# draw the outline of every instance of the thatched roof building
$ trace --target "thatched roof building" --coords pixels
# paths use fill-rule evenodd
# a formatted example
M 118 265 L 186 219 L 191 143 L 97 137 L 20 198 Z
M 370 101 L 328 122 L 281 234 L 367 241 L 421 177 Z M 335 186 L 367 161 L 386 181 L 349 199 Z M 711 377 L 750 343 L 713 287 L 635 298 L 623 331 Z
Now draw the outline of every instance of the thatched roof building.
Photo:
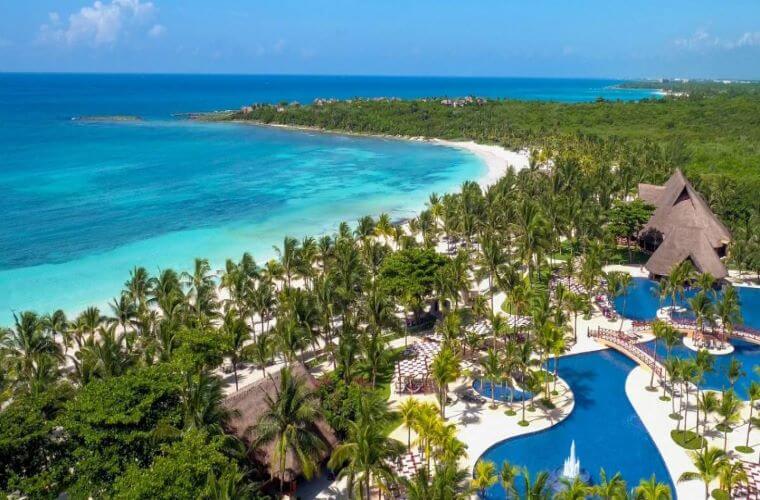
M 267 394 L 274 399 L 280 384 L 280 372 L 276 372 L 270 376 L 247 386 L 226 398 L 223 403 L 225 407 L 235 411 L 228 424 L 228 431 L 243 440 L 246 445 L 250 445 L 251 439 L 250 428 L 258 423 L 259 418 L 268 410 L 266 399 Z M 327 446 L 325 451 L 320 459 L 326 459 L 338 442 L 335 432 L 322 417 L 316 422 L 315 429 Z M 274 446 L 273 443 L 266 447 L 254 450 L 251 458 L 266 467 L 271 477 L 278 477 L 278 471 L 272 470 L 269 466 Z M 289 451 L 286 461 L 286 470 L 284 482 L 291 483 L 303 472 L 299 462 L 293 453 Z M 291 372 L 293 376 L 302 380 L 309 389 L 314 390 L 317 386 L 316 380 L 301 363 L 296 363 L 291 366 Z
M 673 267 L 686 259 L 690 259 L 695 268 L 702 273 L 709 273 L 718 280 L 727 276 L 727 270 L 721 259 L 726 253 L 727 246 L 731 239 L 730 233 L 711 210 L 701 195 L 697 193 L 681 171 L 677 169 L 668 181 L 663 185 L 639 184 L 639 197 L 657 208 L 638 236 L 642 245 L 653 253 L 645 265 L 646 269 L 655 276 L 667 276 Z

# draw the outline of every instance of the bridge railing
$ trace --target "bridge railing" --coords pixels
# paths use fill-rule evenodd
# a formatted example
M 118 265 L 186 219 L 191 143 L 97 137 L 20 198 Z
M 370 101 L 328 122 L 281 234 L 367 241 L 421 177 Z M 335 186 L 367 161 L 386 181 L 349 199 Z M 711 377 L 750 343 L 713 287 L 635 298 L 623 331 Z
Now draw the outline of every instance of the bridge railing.
M 647 349 L 625 338 L 620 332 L 599 327 L 597 329 L 588 331 L 589 337 L 607 341 L 625 354 L 644 365 L 654 372 L 660 378 L 664 378 L 664 370 L 662 365 L 656 361 L 654 355 Z

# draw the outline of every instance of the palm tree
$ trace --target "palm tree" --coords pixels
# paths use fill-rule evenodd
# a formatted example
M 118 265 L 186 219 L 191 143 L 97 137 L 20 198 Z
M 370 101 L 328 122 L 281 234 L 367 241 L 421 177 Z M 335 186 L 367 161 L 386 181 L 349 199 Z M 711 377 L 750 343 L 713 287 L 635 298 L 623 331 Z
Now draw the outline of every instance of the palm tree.
M 438 397 L 441 414 L 441 418 L 445 419 L 445 410 L 448 388 L 448 384 L 456 380 L 460 374 L 460 360 L 451 348 L 445 347 L 438 352 L 430 367 L 431 374 L 438 388 Z
M 721 417 L 721 421 L 719 425 L 720 429 L 724 436 L 724 443 L 723 450 L 725 453 L 727 446 L 727 436 L 729 432 L 732 432 L 732 425 L 736 423 L 740 420 L 740 413 L 743 403 L 733 390 L 734 389 L 730 389 L 723 394 L 723 395 L 716 413 Z
M 143 309 L 147 306 L 148 298 L 153 292 L 152 287 L 152 281 L 147 270 L 143 267 L 134 267 L 130 272 L 130 278 L 124 285 L 125 291 L 138 306 L 138 308 Z
M 756 400 L 760 400 L 760 383 L 755 381 L 751 381 L 748 391 L 750 411 L 747 422 L 747 431 L 745 447 L 749 447 L 749 443 L 750 435 L 753 425 L 753 412 Z
M 554 500 L 585 500 L 589 494 L 593 492 L 592 487 L 586 484 L 581 478 L 577 477 L 571 481 L 562 477 L 563 489 L 554 495 Z
M 138 308 L 132 297 L 126 293 L 122 293 L 118 298 L 114 298 L 109 305 L 113 316 L 107 320 L 108 322 L 118 324 L 124 333 L 128 332 L 128 328 L 133 326 L 133 322 L 137 319 Z
M 47 315 L 42 318 L 44 326 L 49 332 L 54 342 L 58 334 L 61 338 L 61 344 L 63 344 L 65 349 L 66 344 L 64 338 L 69 328 L 68 320 L 63 310 L 59 309 L 49 315 Z
M 485 357 L 481 359 L 480 363 L 483 370 L 483 375 L 485 379 L 489 380 L 491 387 L 491 407 L 496 409 L 495 398 L 495 388 L 496 382 L 502 378 L 503 374 L 502 365 L 498 355 L 494 349 L 495 348 L 489 348 Z
M 291 284 L 291 280 L 297 269 L 298 261 L 298 240 L 292 237 L 286 236 L 284 239 L 282 249 L 276 246 L 274 248 L 280 260 L 280 264 L 282 268 L 285 278 L 287 287 L 290 288 Z
M 675 307 L 678 303 L 677 299 L 679 298 L 683 301 L 686 291 L 685 284 L 692 279 L 694 273 L 694 269 L 691 261 L 687 259 L 674 266 L 670 273 L 670 277 L 671 305 Z
M 421 468 L 412 479 L 400 478 L 405 491 L 405 497 L 409 500 L 429 500 L 433 499 L 464 500 L 468 497 L 463 494 L 463 484 L 469 475 L 467 471 L 458 467 L 456 463 L 444 462 L 436 466 L 432 477 L 426 468 Z
M 256 337 L 253 342 L 245 347 L 243 357 L 248 358 L 259 366 L 262 373 L 263 378 L 266 374 L 266 367 L 272 360 L 273 340 L 271 334 L 268 332 L 264 332 Z
M 733 461 L 727 460 L 720 469 L 719 476 L 719 483 L 721 490 L 726 492 L 728 498 L 733 498 L 733 491 L 735 487 L 742 484 L 746 485 L 748 482 L 748 476 L 743 464 L 738 461 Z
M 235 311 L 230 309 L 224 316 L 223 323 L 220 330 L 226 342 L 226 349 L 230 358 L 233 370 L 236 393 L 238 390 L 238 366 L 244 357 L 244 348 L 247 341 L 250 340 L 250 332 L 244 320 L 237 315 Z
M 201 496 L 202 500 L 235 500 L 252 497 L 256 489 L 244 472 L 239 470 L 237 464 L 234 463 L 224 468 L 218 476 L 212 472 L 209 472 L 203 494 Z
M 627 486 L 625 481 L 619 472 L 615 473 L 612 477 L 608 477 L 603 467 L 600 471 L 600 475 L 598 483 L 593 488 L 593 494 L 603 500 L 612 500 L 625 499 L 627 496 Z
M 83 346 L 80 352 L 83 358 L 89 357 L 93 364 L 92 368 L 94 372 L 102 378 L 108 378 L 122 375 L 134 364 L 135 358 L 124 345 L 125 333 L 116 334 L 116 325 L 112 324 L 106 327 L 101 326 L 98 330 L 98 341 L 94 337 L 90 337 Z
M 708 500 L 710 496 L 709 486 L 712 481 L 718 478 L 720 471 L 728 460 L 726 453 L 715 446 L 690 453 L 692 462 L 697 472 L 683 472 L 677 482 L 682 482 L 696 480 L 700 480 L 704 483 L 705 499 Z
M 714 307 L 712 302 L 704 291 L 700 291 L 693 298 L 689 300 L 689 304 L 692 311 L 695 316 L 696 324 L 702 339 L 704 338 L 705 323 L 712 323 L 713 321 Z
M 627 310 L 626 308 L 627 298 L 630 288 L 632 281 L 632 276 L 627 273 L 621 273 L 619 279 L 619 285 L 621 289 L 621 294 L 623 298 L 623 311 Z M 621 321 L 619 330 L 622 331 L 623 324 L 625 319 L 623 314 L 621 312 Z
M 280 369 L 278 382 L 270 377 L 270 381 L 274 384 L 274 394 L 267 393 L 265 397 L 266 410 L 251 430 L 253 437 L 250 448 L 255 449 L 273 444 L 270 459 L 270 470 L 276 472 L 282 493 L 285 478 L 287 454 L 292 454 L 301 466 L 305 477 L 310 480 L 316 469 L 316 461 L 320 454 L 327 450 L 316 427 L 316 422 L 320 415 L 318 397 L 309 390 L 301 379 L 293 375 L 288 367 Z
M 533 480 L 527 468 L 522 467 L 520 473 L 522 488 L 525 500 L 547 500 L 550 496 L 548 483 L 549 479 L 549 474 L 544 471 L 538 472 Z
M 658 340 L 663 339 L 666 335 L 667 328 L 670 327 L 666 323 L 658 319 L 652 323 L 652 332 L 654 336 L 653 359 L 656 364 L 657 362 L 657 344 Z M 651 370 L 651 375 L 649 387 L 654 390 L 654 381 L 655 369 Z
M 80 347 L 82 339 L 86 337 L 92 337 L 97 329 L 104 320 L 104 318 L 97 307 L 88 307 L 77 316 L 76 323 L 77 332 L 79 335 L 77 341 Z
M 183 272 L 181 277 L 188 289 L 187 300 L 194 314 L 198 324 L 205 324 L 211 319 L 216 317 L 218 305 L 216 299 L 216 289 L 214 281 L 214 277 L 208 260 L 196 258 L 194 261 L 193 273 Z
M 196 373 L 186 372 L 180 394 L 181 404 L 185 429 L 205 429 L 215 434 L 221 434 L 223 426 L 233 414 L 221 404 L 224 399 L 221 381 L 218 377 L 202 370 Z
M 739 303 L 738 295 L 734 287 L 729 284 L 723 288 L 722 296 L 715 305 L 715 312 L 717 317 L 721 322 L 721 340 L 725 343 L 727 333 L 732 335 L 735 324 L 741 321 L 741 311 Z
M 348 477 L 348 491 L 357 490 L 360 498 L 368 500 L 372 497 L 370 493 L 373 478 L 379 478 L 390 480 L 392 476 L 391 461 L 403 452 L 403 444 L 386 436 L 378 422 L 364 411 L 360 411 L 357 421 L 349 421 L 348 425 L 347 438 L 336 447 L 331 456 L 327 466 L 334 470 L 341 468 L 338 477 Z
M 507 498 L 519 496 L 515 487 L 515 482 L 520 473 L 520 468 L 511 464 L 508 460 L 504 460 L 499 474 L 499 480 L 506 493 Z
M 391 236 L 393 231 L 393 226 L 391 222 L 390 216 L 386 213 L 381 213 L 378 218 L 377 223 L 375 227 L 375 233 L 377 236 L 387 238 Z
M 726 370 L 726 375 L 729 381 L 729 386 L 733 390 L 736 383 L 745 373 L 742 368 L 742 364 L 740 360 L 734 357 L 732 357 Z
M 13 314 L 14 320 L 14 328 L 9 330 L 4 338 L 0 338 L 2 341 L 1 348 L 6 350 L 18 379 L 32 378 L 39 364 L 43 358 L 51 358 L 58 361 L 62 359 L 60 348 L 44 328 L 44 323 L 36 313 L 25 311 L 19 315 Z
M 363 357 L 369 371 L 371 387 L 376 388 L 376 381 L 378 372 L 382 370 L 384 366 L 388 366 L 389 354 L 387 347 L 387 343 L 382 333 L 368 332 L 364 332 L 360 338 L 360 346 Z
M 606 292 L 610 299 L 612 301 L 623 293 L 624 289 L 622 282 L 625 273 L 617 271 L 605 273 L 606 285 Z M 621 317 L 623 317 L 624 309 L 621 313 Z M 620 329 L 622 330 L 622 321 Z
M 487 234 L 482 238 L 478 263 L 481 267 L 482 272 L 486 274 L 488 278 L 488 288 L 490 296 L 491 309 L 493 312 L 494 306 L 494 297 L 497 290 L 493 285 L 498 282 L 498 276 L 503 266 L 508 263 L 508 257 L 501 244 L 493 234 Z
M 289 364 L 295 360 L 298 354 L 307 344 L 304 329 L 295 319 L 289 314 L 278 319 L 274 331 L 274 342 L 285 361 Z
M 579 313 L 585 313 L 589 308 L 589 304 L 587 298 L 580 294 L 570 293 L 566 302 L 568 310 L 573 316 L 573 343 L 577 342 L 577 321 Z
M 657 481 L 653 474 L 648 480 L 644 479 L 641 479 L 639 485 L 634 488 L 633 495 L 636 500 L 671 500 L 671 491 L 668 485 Z
M 707 429 L 708 419 L 711 414 L 717 411 L 720 405 L 720 401 L 716 393 L 711 391 L 698 392 L 697 411 L 702 411 L 703 417 L 703 434 L 707 434 Z M 695 431 L 699 434 L 699 428 Z
M 485 495 L 485 491 L 489 488 L 495 485 L 498 481 L 495 464 L 491 461 L 485 460 L 480 460 L 476 463 L 471 484 L 473 490 L 478 491 L 481 497 Z
M 409 397 L 403 400 L 398 406 L 398 410 L 402 423 L 407 429 L 407 449 L 411 449 L 411 430 L 416 424 L 420 409 L 420 405 L 417 399 Z

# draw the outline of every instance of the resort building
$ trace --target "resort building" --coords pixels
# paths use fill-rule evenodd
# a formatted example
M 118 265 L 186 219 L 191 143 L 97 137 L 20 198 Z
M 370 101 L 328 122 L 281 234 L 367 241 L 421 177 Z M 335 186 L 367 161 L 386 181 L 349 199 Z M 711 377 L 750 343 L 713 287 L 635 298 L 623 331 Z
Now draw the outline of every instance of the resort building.
M 676 171 L 664 185 L 639 184 L 639 198 L 655 207 L 655 212 L 639 234 L 639 240 L 642 247 L 653 253 L 644 266 L 654 277 L 668 275 L 674 266 L 688 259 L 699 273 L 708 273 L 717 279 L 725 278 L 728 273 L 722 259 L 726 254 L 727 246 L 731 239 L 730 232 L 715 215 L 701 196 L 693 187 L 680 170 Z
M 272 459 L 275 455 L 275 440 L 264 447 L 251 449 L 252 428 L 268 409 L 268 399 L 277 400 L 280 383 L 281 372 L 278 371 L 246 387 L 226 398 L 223 403 L 224 407 L 233 413 L 228 423 L 227 431 L 240 438 L 249 449 L 249 459 L 266 470 L 272 479 L 280 478 L 280 472 L 276 467 L 272 467 Z M 338 441 L 334 431 L 322 416 L 315 422 L 315 434 L 326 445 L 319 457 L 320 461 L 327 460 Z M 304 473 L 300 461 L 293 451 L 289 450 L 285 459 L 285 468 L 281 478 L 286 486 L 285 491 L 294 492 L 296 479 Z M 313 391 L 317 389 L 317 381 L 302 363 L 293 363 L 290 368 L 293 376 L 303 381 L 307 389 Z

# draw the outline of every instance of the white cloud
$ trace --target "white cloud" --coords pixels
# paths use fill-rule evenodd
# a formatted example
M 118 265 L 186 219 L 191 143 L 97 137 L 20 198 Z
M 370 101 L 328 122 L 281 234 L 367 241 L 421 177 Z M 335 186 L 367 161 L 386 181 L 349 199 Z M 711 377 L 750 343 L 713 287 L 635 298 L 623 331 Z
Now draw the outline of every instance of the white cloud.
M 741 48 L 742 47 L 751 47 L 760 46 L 760 30 L 755 32 L 745 32 L 733 45 L 733 47 Z
M 699 29 L 692 36 L 675 40 L 676 47 L 686 50 L 701 51 L 709 49 L 732 50 L 747 47 L 755 47 L 760 46 L 760 32 L 746 32 L 736 39 L 721 39 L 720 37 L 712 35 L 705 30 Z
M 58 13 L 52 12 L 48 15 L 50 24 L 43 24 L 40 28 L 40 40 L 44 42 L 55 42 L 73 45 L 84 43 L 94 46 L 114 44 L 120 38 L 131 28 L 145 25 L 154 16 L 156 8 L 151 1 L 144 2 L 140 0 L 112 0 L 108 2 L 97 0 L 90 6 L 83 7 L 78 11 L 68 16 L 68 23 L 62 24 Z M 160 25 L 154 25 L 151 31 L 157 26 L 161 26 L 159 32 L 164 27 Z
M 163 36 L 166 32 L 166 27 L 160 24 L 156 24 L 152 26 L 148 32 L 149 37 L 157 38 Z

